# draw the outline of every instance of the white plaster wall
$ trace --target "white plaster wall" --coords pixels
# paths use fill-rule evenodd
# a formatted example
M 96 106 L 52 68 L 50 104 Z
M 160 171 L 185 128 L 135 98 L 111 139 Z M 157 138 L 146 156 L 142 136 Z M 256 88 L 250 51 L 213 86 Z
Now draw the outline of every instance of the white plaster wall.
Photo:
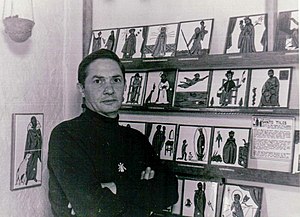
M 141 25 L 169 23 L 190 20 L 194 20 L 204 18 L 215 18 L 211 48 L 211 54 L 219 54 L 224 52 L 224 43 L 226 35 L 229 17 L 234 16 L 241 16 L 247 14 L 254 14 L 265 13 L 266 9 L 266 3 L 262 0 L 176 0 L 130 0 L 126 1 L 110 0 L 94 0 L 93 29 L 101 29 L 119 27 L 137 26 Z M 263 183 L 245 183 L 243 184 L 256 185 L 264 187 L 264 191 L 262 217 L 299 217 L 300 209 L 300 189 L 296 187 L 283 186 L 277 185 L 271 185 Z M 298 0 L 278 0 L 278 10 L 282 11 L 298 9 Z M 156 117 L 124 114 L 120 118 L 124 120 L 149 121 L 154 121 Z M 295 71 L 292 88 L 293 96 L 299 96 L 299 66 Z M 172 122 L 172 117 L 160 116 L 156 119 L 165 122 Z M 177 116 L 175 120 L 180 119 L 181 121 L 190 123 L 191 119 Z M 299 100 L 292 100 L 291 107 L 299 107 Z M 239 121 L 246 121 L 242 119 L 232 120 L 233 124 L 239 125 Z M 202 119 L 192 118 L 193 122 L 199 122 L 203 123 Z M 218 120 L 206 119 L 204 122 L 215 122 Z M 299 123 L 296 127 L 299 128 Z
M 81 4 L 70 4 L 71 0 L 44 0 L 40 1 L 33 1 L 34 15 L 35 25 L 30 39 L 22 43 L 18 43 L 11 41 L 4 32 L 4 27 L 2 22 L 0 22 L 0 108 L 0 182 L 0 216 L 7 217 L 45 217 L 52 216 L 48 199 L 48 173 L 46 164 L 47 158 L 49 134 L 55 125 L 64 119 L 64 115 L 69 112 L 64 110 L 64 104 L 72 93 L 67 94 L 68 85 L 66 81 L 68 77 L 69 70 L 73 70 L 72 65 L 73 60 L 77 64 L 76 60 L 81 58 L 81 39 L 76 40 L 77 35 L 81 35 L 81 19 L 82 9 Z M 10 191 L 11 132 L 12 118 L 12 113 L 19 113 L 21 112 L 27 113 L 36 112 L 44 113 L 44 118 L 43 159 L 42 186 L 30 188 L 22 190 Z M 0 1 L 0 7 L 2 10 L 4 1 Z M 73 49 L 73 54 L 71 48 L 76 42 L 76 46 Z M 72 40 L 72 35 L 75 35 L 74 40 Z M 79 24 L 75 23 L 79 20 Z M 74 14 L 79 11 L 79 14 Z

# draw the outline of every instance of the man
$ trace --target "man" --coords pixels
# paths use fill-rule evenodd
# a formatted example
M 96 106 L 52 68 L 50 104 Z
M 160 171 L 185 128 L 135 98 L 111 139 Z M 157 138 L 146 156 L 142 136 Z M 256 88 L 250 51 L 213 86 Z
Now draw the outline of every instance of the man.
M 92 217 L 97 216 L 102 217 L 138 217 L 149 216 L 150 212 L 163 209 L 175 203 L 178 199 L 177 186 L 177 178 L 162 164 L 145 136 L 138 131 L 118 124 L 118 111 L 121 106 L 125 85 L 124 67 L 117 56 L 112 51 L 101 49 L 84 58 L 80 64 L 78 70 L 79 89 L 85 98 L 86 110 L 78 117 L 60 124 L 52 131 L 49 143 L 48 165 L 49 171 L 49 197 L 54 215 L 61 217 L 74 215 Z

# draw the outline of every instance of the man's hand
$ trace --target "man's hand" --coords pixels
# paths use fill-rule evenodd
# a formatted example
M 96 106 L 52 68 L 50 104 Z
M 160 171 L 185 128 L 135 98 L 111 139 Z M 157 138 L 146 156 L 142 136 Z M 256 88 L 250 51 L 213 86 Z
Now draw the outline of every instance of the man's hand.
M 152 167 L 147 167 L 146 170 L 142 171 L 141 176 L 141 180 L 149 180 L 153 178 L 154 178 L 155 172 L 155 171 L 150 168 Z
M 117 188 L 114 182 L 111 182 L 107 183 L 101 183 L 101 187 L 104 188 L 105 188 L 105 187 L 110 189 L 112 193 L 116 194 L 117 190 Z

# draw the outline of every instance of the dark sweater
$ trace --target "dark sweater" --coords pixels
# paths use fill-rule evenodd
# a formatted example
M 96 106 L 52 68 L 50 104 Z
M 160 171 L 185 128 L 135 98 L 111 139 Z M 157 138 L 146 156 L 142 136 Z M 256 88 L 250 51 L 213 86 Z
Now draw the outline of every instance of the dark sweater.
M 48 163 L 49 173 L 49 197 L 54 215 L 58 217 L 71 216 L 71 209 L 67 208 L 70 202 L 77 216 L 130 217 L 139 217 L 146 216 L 151 211 L 159 210 L 167 207 L 175 203 L 178 199 L 177 186 L 177 179 L 161 162 L 156 155 L 151 145 L 143 134 L 136 130 L 118 125 L 118 118 L 113 119 L 107 118 L 88 109 L 78 117 L 68 121 L 63 122 L 53 129 L 49 143 Z M 141 172 L 149 166 L 155 171 L 155 175 L 153 179 L 149 180 L 140 180 Z M 117 194 L 113 194 L 108 188 L 102 188 L 100 183 L 113 182 L 117 185 Z M 122 163 L 126 169 L 119 167 Z

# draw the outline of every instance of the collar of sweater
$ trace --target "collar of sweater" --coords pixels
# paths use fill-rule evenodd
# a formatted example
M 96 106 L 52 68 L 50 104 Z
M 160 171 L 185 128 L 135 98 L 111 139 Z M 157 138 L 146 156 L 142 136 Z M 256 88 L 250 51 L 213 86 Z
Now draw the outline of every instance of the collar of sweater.
M 86 108 L 83 114 L 83 116 L 85 116 L 92 119 L 92 120 L 96 122 L 101 123 L 112 126 L 118 126 L 119 116 L 119 115 L 115 118 L 110 118 L 102 115 L 89 109 L 90 108 Z

